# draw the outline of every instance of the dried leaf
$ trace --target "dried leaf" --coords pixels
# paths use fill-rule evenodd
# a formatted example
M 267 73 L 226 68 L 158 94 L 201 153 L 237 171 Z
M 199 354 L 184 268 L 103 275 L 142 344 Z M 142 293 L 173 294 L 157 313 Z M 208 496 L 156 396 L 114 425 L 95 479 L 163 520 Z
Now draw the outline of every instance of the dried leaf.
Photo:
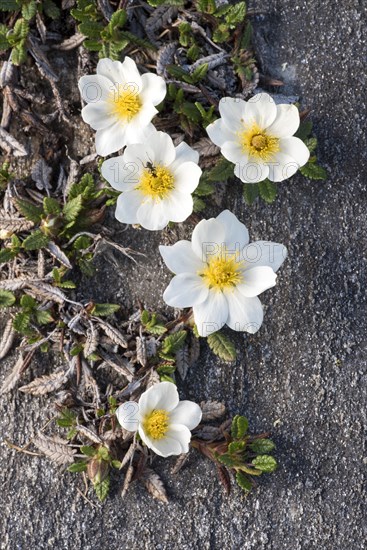
M 98 334 L 94 327 L 93 323 L 91 321 L 89 324 L 89 329 L 87 330 L 87 334 L 86 341 L 84 345 L 84 349 L 83 352 L 85 357 L 89 357 L 97 349 L 98 343 Z
M 123 458 L 121 462 L 120 469 L 121 469 L 130 461 L 132 461 L 134 454 L 136 450 L 137 444 L 135 440 L 130 446 Z
M 52 241 L 47 244 L 46 248 L 54 258 L 55 258 L 63 265 L 69 269 L 72 269 L 72 266 L 68 258 L 64 252 L 62 251 L 58 245 Z
M 112 361 L 107 354 L 105 354 L 101 349 L 98 354 L 104 359 L 104 363 L 100 364 L 98 368 L 102 368 L 106 365 L 112 368 L 120 375 L 124 377 L 129 381 L 133 380 L 134 373 L 129 369 L 127 360 L 125 364 L 117 363 L 116 361 Z M 121 361 L 121 358 L 118 360 Z
M 150 373 L 146 383 L 146 388 L 148 389 L 154 385 L 160 382 L 160 377 L 156 370 L 152 370 Z
M 8 392 L 14 388 L 17 382 L 30 363 L 34 352 L 29 352 L 24 358 L 21 352 L 10 374 L 6 377 L 0 390 L 0 394 L 4 394 Z
M 5 326 L 3 334 L 0 343 L 0 360 L 4 358 L 7 354 L 11 348 L 15 337 L 16 332 L 15 331 L 13 327 L 13 319 L 9 318 Z
M 205 401 L 201 402 L 200 406 L 202 411 L 202 421 L 204 422 L 219 418 L 224 415 L 226 411 L 226 407 L 223 403 L 216 401 L 212 401 L 208 400 L 210 401 Z
M 137 337 L 136 340 L 136 348 L 137 360 L 144 368 L 147 364 L 147 357 L 145 341 L 145 337 L 141 336 L 143 337 Z
M 0 281 L 0 289 L 5 290 L 13 291 L 17 290 L 22 289 L 26 286 L 29 280 L 25 279 L 21 279 L 17 278 L 18 279 L 9 279 Z
M 33 222 L 24 218 L 16 217 L 9 215 L 4 209 L 0 209 L 0 230 L 10 231 L 15 233 L 28 230 L 34 226 Z
M 26 385 L 19 388 L 19 391 L 36 396 L 40 395 L 44 395 L 57 390 L 67 381 L 66 373 L 63 371 L 58 373 L 54 373 L 50 375 L 45 375 L 35 379 L 30 383 Z
M 176 366 L 182 380 L 185 380 L 186 377 L 190 366 L 190 356 L 189 347 L 186 343 L 183 348 L 182 348 L 176 352 Z
M 143 475 L 142 480 L 146 488 L 151 495 L 158 500 L 166 504 L 168 503 L 168 500 L 165 488 L 162 481 L 158 475 L 155 471 L 149 468 L 146 468 Z
M 206 426 L 208 425 L 199 428 L 199 429 L 195 430 L 195 437 L 206 440 L 214 440 L 221 436 L 222 434 L 221 429 L 215 426 Z
M 34 445 L 49 458 L 54 462 L 59 465 L 63 465 L 70 464 L 74 462 L 74 457 L 76 450 L 72 448 L 68 445 L 68 441 L 62 439 L 58 437 L 52 436 L 46 436 L 43 434 L 39 433 L 34 441 Z
M 156 32 L 172 21 L 176 17 L 178 12 L 176 6 L 171 6 L 163 5 L 156 8 L 149 17 L 146 22 L 145 31 L 147 35 L 149 40 L 155 45 L 159 47 L 160 43 L 156 35 Z
M 193 149 L 199 152 L 200 155 L 204 157 L 213 156 L 217 156 L 220 152 L 220 148 L 216 145 L 208 138 L 204 137 L 205 138 L 202 138 L 192 146 Z
M 96 432 L 90 429 L 85 426 L 80 425 L 76 425 L 76 430 L 82 435 L 91 441 L 98 444 L 102 444 L 103 443 L 102 439 L 98 436 Z
M 8 154 L 12 153 L 16 157 L 27 156 L 28 153 L 25 147 L 14 138 L 11 134 L 7 132 L 4 128 L 0 127 L 0 147 L 4 149 Z
M 97 317 L 94 317 L 93 320 L 97 321 L 100 326 L 105 333 L 115 344 L 119 345 L 124 348 L 128 348 L 128 344 L 126 338 L 115 328 L 111 325 L 105 321 Z
M 171 471 L 172 474 L 174 475 L 178 473 L 182 468 L 188 459 L 189 455 L 189 453 L 184 453 L 179 455 Z
M 129 465 L 129 466 L 126 473 L 122 490 L 121 495 L 122 499 L 125 496 L 129 487 L 134 473 L 134 469 L 132 465 Z
M 231 490 L 231 482 L 229 473 L 226 467 L 217 463 L 216 464 L 218 476 L 225 490 L 227 495 L 229 495 Z
M 78 47 L 82 44 L 85 38 L 84 34 L 78 33 L 74 34 L 74 35 L 60 43 L 52 46 L 55 50 L 56 49 L 63 51 L 68 51 Z
M 160 48 L 157 55 L 156 66 L 157 74 L 166 78 L 169 76 L 166 70 L 166 67 L 174 63 L 174 55 L 178 47 L 178 42 L 171 42 L 173 43 L 166 44 Z
M 39 297 L 46 300 L 50 300 L 60 304 L 63 304 L 67 299 L 65 294 L 61 290 L 46 283 L 31 283 L 27 282 L 26 286 L 30 289 Z
M 35 183 L 37 188 L 41 191 L 45 189 L 46 190 L 51 188 L 51 184 L 50 182 L 51 178 L 52 168 L 48 166 L 44 159 L 40 158 L 34 165 L 32 169 L 32 178 Z

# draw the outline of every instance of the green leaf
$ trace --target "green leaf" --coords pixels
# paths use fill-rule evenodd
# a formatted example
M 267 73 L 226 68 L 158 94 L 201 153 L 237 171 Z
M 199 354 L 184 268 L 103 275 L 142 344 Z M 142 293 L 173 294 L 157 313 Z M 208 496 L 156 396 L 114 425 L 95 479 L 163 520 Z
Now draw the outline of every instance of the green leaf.
M 23 294 L 20 300 L 20 304 L 23 309 L 27 309 L 30 310 L 34 309 L 37 305 L 37 301 L 31 296 L 27 294 Z
M 198 186 L 195 190 L 195 195 L 200 196 L 207 196 L 213 194 L 215 190 L 213 184 L 205 180 L 205 178 L 201 178 Z
M 61 282 L 56 286 L 59 286 L 61 288 L 71 289 L 75 289 L 76 288 L 76 284 L 72 281 L 68 280 L 66 280 Z
M 81 453 L 87 456 L 92 457 L 97 453 L 97 449 L 92 446 L 91 446 L 85 445 L 87 446 L 81 446 L 80 449 Z
M 83 206 L 82 201 L 82 197 L 83 196 L 79 195 L 74 198 L 68 201 L 65 205 L 63 211 L 65 219 L 68 222 L 72 222 L 76 220 Z
M 207 341 L 210 348 L 214 353 L 224 361 L 231 362 L 236 360 L 236 352 L 234 344 L 232 343 L 226 335 L 219 331 L 218 331 L 211 334 L 207 337 Z
M 68 466 L 67 470 L 70 472 L 75 473 L 83 472 L 87 470 L 87 462 L 85 461 L 81 461 L 73 463 L 69 466 Z
M 194 83 L 197 83 L 204 79 L 208 71 L 208 63 L 203 63 L 203 64 L 199 66 L 192 72 L 191 77 Z
M 206 207 L 206 203 L 195 195 L 193 195 L 193 211 L 195 212 L 199 212 L 203 211 Z
M 174 78 L 178 80 L 183 80 L 188 83 L 191 84 L 193 83 L 191 76 L 189 73 L 180 67 L 176 65 L 168 65 L 166 68 L 169 74 Z
M 237 3 L 230 7 L 230 9 L 228 10 L 225 18 L 228 25 L 232 28 L 234 28 L 237 24 L 242 23 L 246 15 L 246 3 L 247 2 L 243 1 Z
M 19 9 L 19 6 L 16 0 L 0 0 L 0 11 L 15 11 Z
M 166 337 L 163 341 L 161 351 L 166 355 L 174 354 L 183 347 L 187 334 L 186 330 L 181 330 Z
M 238 459 L 227 454 L 223 454 L 217 457 L 219 462 L 223 464 L 229 468 L 231 468 L 238 465 Z
M 90 39 L 99 39 L 100 37 L 101 31 L 103 30 L 103 26 L 98 22 L 90 20 L 86 20 L 79 24 L 78 29 L 82 34 Z
M 26 313 L 22 312 L 18 312 L 13 321 L 13 328 L 18 332 L 22 334 L 24 334 L 28 331 L 30 320 L 30 315 Z
M 242 440 L 238 440 L 236 441 L 232 441 L 228 446 L 228 450 L 229 454 L 236 454 L 236 453 L 244 451 L 246 447 L 247 442 Z
M 110 457 L 109 450 L 105 447 L 101 446 L 103 447 L 99 447 L 98 452 L 97 450 L 98 457 L 105 461 L 108 461 Z
M 6 35 L 7 35 L 8 30 L 6 26 L 1 24 L 0 25 L 0 50 L 5 51 L 3 50 L 7 50 L 10 46 L 9 42 Z M 6 173 L 6 169 L 4 175 L 0 173 L 0 179 L 2 184 L 2 180 L 6 180 L 4 182 L 5 184 L 7 180 Z M 1 173 L 3 171 L 1 170 L 0 170 Z
M 241 38 L 240 47 L 243 50 L 247 50 L 250 48 L 252 40 L 253 30 L 251 23 L 248 20 L 244 30 Z
M 56 199 L 49 197 L 45 197 L 43 201 L 43 207 L 45 214 L 50 215 L 56 215 L 60 213 L 61 211 L 61 207 L 59 203 Z
M 308 148 L 310 152 L 311 153 L 312 153 L 316 150 L 317 146 L 317 138 L 315 137 L 311 137 L 306 139 L 305 139 L 304 143 Z
M 240 471 L 237 471 L 236 476 L 236 481 L 239 486 L 245 493 L 249 493 L 252 489 L 253 486 L 250 480 L 246 474 Z
M 81 235 L 75 240 L 73 244 L 73 248 L 76 250 L 82 250 L 88 248 L 93 242 L 93 240 L 91 238 L 84 235 Z
M 256 458 L 252 460 L 252 464 L 259 470 L 262 472 L 270 473 L 276 470 L 277 466 L 277 462 L 276 461 L 272 456 L 266 455 L 260 455 L 256 457 Z
M 48 237 L 43 233 L 39 230 L 36 230 L 27 237 L 23 242 L 23 246 L 25 250 L 36 250 L 40 249 L 48 244 L 49 241 L 49 237 Z
M 3 263 L 5 263 L 11 260 L 16 254 L 9 248 L 5 248 L 1 250 L 0 251 L 0 264 Z
M 248 425 L 248 420 L 244 417 L 240 415 L 236 415 L 232 420 L 231 433 L 233 439 L 242 439 L 246 434 L 247 433 L 249 424 Z
M 15 295 L 11 292 L 6 290 L 1 290 L 0 288 L 0 308 L 3 308 L 10 307 L 15 303 L 16 299 Z
M 105 303 L 107 304 L 95 304 L 91 312 L 93 315 L 98 316 L 107 316 L 111 315 L 120 309 L 120 306 L 116 304 L 111 304 Z
M 30 20 L 36 15 L 37 9 L 36 1 L 34 0 L 29 0 L 31 1 L 27 3 L 22 5 L 22 15 L 24 19 L 28 21 Z
M 110 21 L 109 26 L 113 29 L 118 27 L 122 27 L 126 24 L 128 17 L 127 19 L 127 14 L 125 10 L 124 9 L 120 9 L 113 13 Z
M 215 0 L 198 0 L 196 6 L 198 10 L 199 11 L 203 13 L 210 14 L 214 14 L 216 10 L 216 4 Z
M 228 40 L 229 40 L 230 36 L 229 30 L 227 24 L 221 23 L 215 30 L 213 34 L 213 41 L 217 43 L 222 43 Z
M 252 205 L 258 196 L 259 194 L 259 190 L 258 183 L 244 183 L 243 188 L 243 194 L 245 201 L 248 205 Z
M 149 323 L 150 319 L 150 315 L 148 311 L 147 310 L 143 310 L 141 314 L 141 321 L 143 325 L 145 325 Z
M 223 157 L 217 163 L 210 171 L 206 173 L 206 178 L 210 181 L 227 181 L 231 177 L 233 177 L 234 173 L 234 164 L 229 161 Z
M 15 24 L 14 27 L 13 32 L 13 36 L 16 37 L 17 41 L 20 40 L 26 39 L 28 37 L 29 29 L 29 24 L 26 20 L 22 19 L 18 19 Z
M 42 208 L 39 207 L 27 200 L 21 199 L 15 199 L 15 203 L 16 207 L 25 218 L 35 223 L 40 222 L 42 214 Z
M 312 121 L 310 120 L 303 120 L 305 121 L 301 122 L 299 127 L 297 131 L 293 136 L 297 137 L 303 141 L 305 141 L 307 137 L 308 138 L 312 131 L 313 125 Z
M 310 179 L 317 180 L 323 180 L 327 179 L 327 174 L 326 170 L 311 159 L 310 160 L 306 165 L 305 165 L 299 169 L 303 176 L 304 176 Z
M 54 322 L 54 320 L 50 312 L 46 310 L 37 310 L 36 309 L 35 314 L 37 321 L 40 325 L 44 325 L 49 323 Z
M 26 46 L 24 41 L 22 41 L 22 42 L 13 47 L 11 55 L 11 61 L 13 64 L 18 66 L 25 62 L 27 58 Z
M 57 19 L 60 15 L 60 10 L 56 4 L 53 0 L 42 0 L 42 6 L 44 11 L 46 15 L 52 19 Z
M 275 444 L 269 439 L 255 439 L 249 446 L 254 453 L 258 454 L 262 454 L 269 453 L 275 448 Z
M 264 201 L 268 203 L 272 203 L 276 199 L 277 193 L 277 187 L 275 183 L 267 179 L 264 180 L 258 183 L 258 187 L 259 193 L 261 197 Z
M 110 486 L 110 480 L 109 476 L 99 483 L 94 484 L 94 488 L 97 496 L 100 501 L 103 502 L 107 497 L 109 492 Z
M 72 410 L 68 409 L 63 409 L 60 416 L 56 421 L 57 425 L 60 427 L 71 427 L 75 425 L 76 423 L 76 415 Z

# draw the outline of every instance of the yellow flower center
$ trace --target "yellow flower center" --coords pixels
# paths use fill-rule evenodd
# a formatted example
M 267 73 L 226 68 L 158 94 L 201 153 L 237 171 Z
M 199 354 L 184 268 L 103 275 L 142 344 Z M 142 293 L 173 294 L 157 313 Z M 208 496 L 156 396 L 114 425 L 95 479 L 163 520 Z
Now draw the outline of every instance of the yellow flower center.
M 147 416 L 142 424 L 147 435 L 153 439 L 162 439 L 166 434 L 168 430 L 169 422 L 169 416 L 167 411 L 163 410 L 155 410 Z
M 219 290 L 228 289 L 237 285 L 243 281 L 242 268 L 243 262 L 236 261 L 236 259 L 232 257 L 228 258 L 220 256 L 216 256 L 209 260 L 208 265 L 203 271 L 199 273 L 203 278 L 208 287 Z
M 242 147 L 243 151 L 253 158 L 264 161 L 270 161 L 276 152 L 280 151 L 279 139 L 269 135 L 255 123 L 252 126 L 247 128 L 239 133 L 239 140 Z
M 120 91 L 114 90 L 110 95 L 109 102 L 111 105 L 111 109 L 112 113 L 116 115 L 121 119 L 126 122 L 130 122 L 133 117 L 141 110 L 142 104 L 138 94 L 131 90 L 124 91 Z
M 168 195 L 170 191 L 174 188 L 174 178 L 171 172 L 166 167 L 159 165 L 154 166 L 150 165 L 142 173 L 139 184 L 137 188 L 139 190 L 145 195 L 157 199 L 161 199 Z

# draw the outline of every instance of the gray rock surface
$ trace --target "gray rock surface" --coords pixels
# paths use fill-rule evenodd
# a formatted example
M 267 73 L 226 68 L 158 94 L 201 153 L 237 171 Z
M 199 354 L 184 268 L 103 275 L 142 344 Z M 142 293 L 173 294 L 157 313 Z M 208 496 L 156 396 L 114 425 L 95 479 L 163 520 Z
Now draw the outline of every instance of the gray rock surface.
M 90 507 L 75 490 L 79 483 L 73 475 L 60 472 L 45 459 L 14 453 L 1 445 L 0 541 L 1 549 L 24 550 L 53 548 L 57 550 L 154 549 L 334 550 L 366 548 L 362 517 L 366 507 L 362 484 L 367 457 L 362 434 L 366 423 L 366 259 L 367 237 L 366 200 L 367 165 L 365 56 L 367 29 L 366 6 L 364 0 L 272 0 L 251 4 L 262 13 L 254 16 L 255 39 L 264 71 L 286 82 L 282 93 L 299 95 L 303 105 L 311 108 L 320 145 L 320 158 L 331 174 L 326 184 L 298 177 L 279 186 L 280 196 L 275 205 L 248 207 L 242 201 L 240 189 L 232 185 L 224 203 L 248 225 L 252 239 L 263 238 L 285 243 L 289 250 L 289 258 L 281 270 L 277 286 L 262 296 L 266 309 L 265 324 L 255 336 L 237 335 L 238 361 L 234 366 L 222 365 L 204 348 L 201 359 L 180 391 L 182 395 L 199 401 L 209 397 L 226 402 L 230 412 L 246 414 L 254 431 L 272 429 L 280 468 L 274 475 L 261 478 L 258 490 L 245 500 L 236 489 L 228 499 L 217 482 L 213 467 L 193 451 L 188 466 L 175 478 L 169 477 L 170 459 L 158 464 L 167 482 L 170 501 L 168 507 L 149 498 L 141 487 L 134 484 L 123 502 L 117 490 L 103 506 Z M 86 296 L 111 295 L 130 306 L 139 296 L 148 306 L 163 305 L 160 296 L 169 278 L 152 245 L 161 237 L 130 229 L 121 234 L 121 241 L 147 253 L 147 262 L 135 268 L 126 258 L 119 258 L 120 270 L 113 269 L 100 258 L 98 276 L 92 289 L 86 289 Z M 1 434 L 22 445 L 49 418 L 48 401 L 15 393 L 1 402 Z M 47 363 L 39 368 L 47 373 Z

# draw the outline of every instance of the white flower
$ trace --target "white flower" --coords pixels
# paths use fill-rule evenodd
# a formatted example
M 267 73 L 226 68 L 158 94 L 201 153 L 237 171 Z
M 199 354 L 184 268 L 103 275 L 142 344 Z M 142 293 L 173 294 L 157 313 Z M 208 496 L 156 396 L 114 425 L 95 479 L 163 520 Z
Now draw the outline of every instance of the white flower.
M 144 141 L 147 129 L 154 128 L 150 121 L 158 111 L 155 106 L 162 102 L 166 94 L 166 85 L 164 79 L 152 73 L 147 73 L 140 75 L 135 63 L 130 57 L 125 57 L 124 63 L 103 58 L 98 62 L 96 75 L 90 75 L 81 77 L 78 84 L 82 97 L 87 104 L 82 110 L 82 119 L 96 131 L 96 151 L 100 156 L 105 156 L 117 151 L 128 144 Z
M 276 105 L 273 99 L 267 93 L 259 93 L 247 101 L 228 97 L 221 99 L 219 106 L 220 118 L 207 127 L 207 132 L 211 140 L 220 147 L 224 158 L 236 164 L 234 174 L 244 182 L 253 183 L 262 181 L 267 178 L 272 181 L 277 182 L 282 181 L 292 176 L 299 168 L 307 163 L 310 154 L 308 148 L 299 138 L 293 137 L 299 126 L 300 122 L 299 112 L 296 106 L 286 104 Z
M 164 457 L 188 452 L 191 438 L 190 430 L 194 429 L 201 421 L 202 411 L 196 403 L 189 401 L 179 401 L 178 391 L 174 383 L 168 382 L 161 382 L 151 387 L 141 395 L 138 403 L 128 402 L 118 407 L 116 415 L 122 427 L 130 431 L 138 431 L 143 442 L 157 454 Z
M 249 244 L 248 230 L 230 211 L 226 210 L 216 217 L 199 222 L 193 232 L 191 242 L 182 240 L 171 246 L 160 246 L 160 252 L 168 268 L 176 274 L 163 294 L 163 298 L 168 305 L 179 308 L 192 307 L 195 321 L 199 334 L 205 336 L 219 330 L 225 323 L 234 330 L 255 333 L 261 326 L 263 319 L 263 310 L 258 295 L 275 285 L 276 279 L 275 273 L 286 258 L 287 250 L 283 245 L 264 241 L 257 241 Z
M 127 146 L 122 156 L 107 159 L 102 166 L 102 174 L 111 185 L 122 193 L 118 198 L 115 216 L 121 223 L 139 224 L 145 228 L 151 230 L 163 229 L 169 222 L 184 222 L 193 211 L 193 200 L 191 194 L 197 187 L 202 172 L 198 165 L 199 154 L 191 148 L 184 142 L 175 147 L 169 135 L 163 132 L 154 131 L 149 134 L 148 143 L 140 143 Z

